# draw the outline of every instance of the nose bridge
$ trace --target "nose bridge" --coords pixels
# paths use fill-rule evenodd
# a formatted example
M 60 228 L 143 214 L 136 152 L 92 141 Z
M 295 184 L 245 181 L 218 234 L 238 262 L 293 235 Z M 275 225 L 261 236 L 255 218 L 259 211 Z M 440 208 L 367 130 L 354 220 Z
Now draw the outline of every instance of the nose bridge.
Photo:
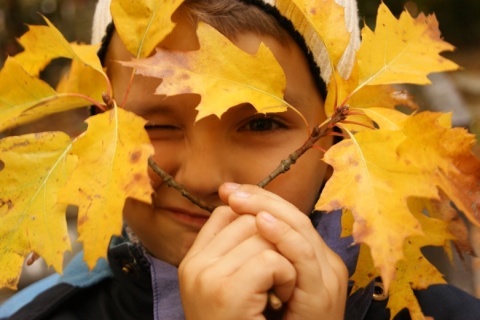
M 226 166 L 223 155 L 225 151 L 224 144 L 221 136 L 214 131 L 206 130 L 198 130 L 187 139 L 186 144 L 180 166 L 177 171 L 175 179 L 191 192 L 199 196 L 207 196 L 211 194 L 216 194 L 221 183 L 228 179 L 227 174 Z

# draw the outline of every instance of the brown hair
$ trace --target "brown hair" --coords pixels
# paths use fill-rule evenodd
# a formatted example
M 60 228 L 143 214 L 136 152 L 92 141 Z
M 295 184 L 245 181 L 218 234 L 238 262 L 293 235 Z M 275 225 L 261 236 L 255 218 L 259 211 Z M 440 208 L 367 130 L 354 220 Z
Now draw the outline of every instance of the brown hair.
M 265 35 L 270 36 L 282 43 L 289 38 L 289 34 L 285 30 L 273 16 L 256 6 L 250 5 L 242 1 L 236 0 L 186 0 L 182 5 L 186 10 L 190 18 L 194 22 L 202 21 L 210 25 L 216 29 L 229 39 L 234 39 L 238 33 L 247 32 L 251 32 L 260 35 Z

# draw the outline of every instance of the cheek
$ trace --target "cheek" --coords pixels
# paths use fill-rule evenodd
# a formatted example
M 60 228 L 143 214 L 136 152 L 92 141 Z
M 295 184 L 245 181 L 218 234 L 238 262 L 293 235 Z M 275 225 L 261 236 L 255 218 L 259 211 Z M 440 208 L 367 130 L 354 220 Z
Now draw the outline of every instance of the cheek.
M 149 225 L 149 219 L 151 212 L 152 214 L 152 209 L 151 205 L 146 204 L 129 198 L 126 200 L 123 212 L 123 216 L 125 221 L 132 229 L 136 234 L 142 234 L 145 226 Z
M 277 194 L 294 205 L 306 214 L 310 214 L 313 209 L 321 187 L 324 182 L 326 169 L 326 165 L 321 159 L 321 153 L 316 150 L 310 150 L 300 158 L 291 168 L 288 172 L 277 177 L 267 189 Z

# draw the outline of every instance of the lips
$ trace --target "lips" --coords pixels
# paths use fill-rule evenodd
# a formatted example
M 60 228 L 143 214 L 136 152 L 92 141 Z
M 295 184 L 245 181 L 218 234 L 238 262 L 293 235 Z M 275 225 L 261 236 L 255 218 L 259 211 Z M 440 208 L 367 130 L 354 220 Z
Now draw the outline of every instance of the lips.
M 182 224 L 188 225 L 188 226 L 196 228 L 201 228 L 207 221 L 210 216 L 209 214 L 205 213 L 194 212 L 180 208 L 170 207 L 163 207 L 159 208 L 168 215 L 174 220 Z

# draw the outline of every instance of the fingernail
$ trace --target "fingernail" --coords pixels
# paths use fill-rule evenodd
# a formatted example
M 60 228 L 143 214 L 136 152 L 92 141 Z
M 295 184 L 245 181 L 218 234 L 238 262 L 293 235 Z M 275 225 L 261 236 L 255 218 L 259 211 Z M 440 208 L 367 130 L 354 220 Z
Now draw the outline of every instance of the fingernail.
M 261 212 L 260 214 L 262 219 L 266 221 L 266 222 L 273 223 L 277 220 L 274 216 L 267 212 Z
M 235 194 L 237 197 L 243 198 L 247 198 L 251 196 L 251 193 L 250 193 L 243 191 L 236 191 Z
M 235 190 L 239 188 L 240 186 L 239 184 L 232 182 L 225 182 L 224 185 L 227 189 Z

